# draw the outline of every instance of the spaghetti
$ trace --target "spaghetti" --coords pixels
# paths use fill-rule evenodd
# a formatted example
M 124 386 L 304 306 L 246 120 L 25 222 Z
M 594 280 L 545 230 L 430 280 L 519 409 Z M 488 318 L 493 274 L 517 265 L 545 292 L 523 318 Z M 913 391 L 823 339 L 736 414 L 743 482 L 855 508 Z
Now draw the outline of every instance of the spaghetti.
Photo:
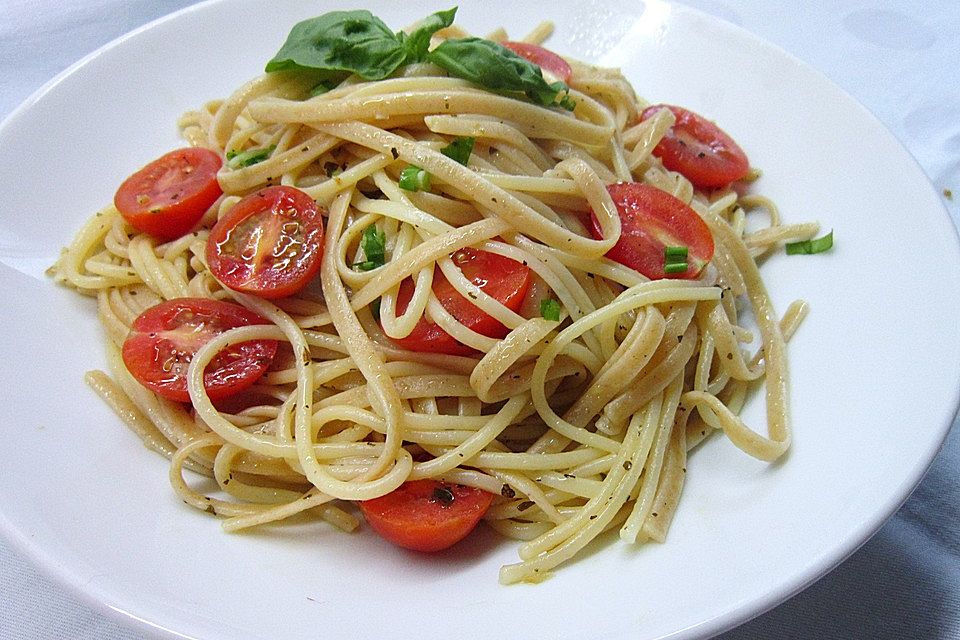
M 222 516 L 225 530 L 236 531 L 310 511 L 345 531 L 360 524 L 350 503 L 384 496 L 408 481 L 429 478 L 477 488 L 497 495 L 484 520 L 502 534 L 522 541 L 519 563 L 502 568 L 501 582 L 539 581 L 605 530 L 618 528 L 624 542 L 663 541 L 679 501 L 689 451 L 713 431 L 722 431 L 739 448 L 760 460 L 775 460 L 790 447 L 786 342 L 806 312 L 801 302 L 776 315 L 755 261 L 787 241 L 811 239 L 815 224 L 785 225 L 771 201 L 726 187 L 699 189 L 653 153 L 678 120 L 666 108 L 641 118 L 647 107 L 619 72 L 568 60 L 571 111 L 485 90 L 426 61 L 404 65 L 382 80 L 366 81 L 353 74 L 313 98 L 317 77 L 285 69 L 257 77 L 232 94 L 180 118 L 183 139 L 225 157 L 264 151 L 254 164 L 226 163 L 217 175 L 222 194 L 191 233 L 164 242 L 132 227 L 112 205 L 88 220 L 52 270 L 57 280 L 95 298 L 106 334 L 110 373 L 91 371 L 86 379 L 149 447 L 171 459 L 170 483 L 187 504 Z M 270 300 L 224 287 L 207 266 L 210 229 L 245 196 L 272 185 L 296 187 L 325 209 L 325 238 L 318 278 L 295 295 Z M 266 321 L 222 332 L 197 350 L 187 372 L 190 403 L 175 402 L 142 386 L 124 364 L 121 351 L 135 318 L 163 300 L 206 298 L 235 301 Z M 652 279 L 607 256 L 626 231 L 608 185 L 621 182 L 646 184 L 683 202 L 707 225 L 715 250 L 712 259 L 693 279 Z M 203 372 L 228 346 L 258 339 L 281 343 L 266 374 L 225 404 L 209 398 Z M 457 262 L 463 251 L 484 252 L 528 267 L 530 285 L 520 305 L 510 308 L 464 274 Z M 505 329 L 494 338 L 463 324 L 437 297 L 439 280 Z M 411 349 L 405 339 L 426 319 L 463 348 L 454 355 Z M 738 416 L 750 391 L 765 387 L 768 432 L 753 431 Z M 220 489 L 218 496 L 201 494 L 188 484 L 184 469 L 213 477 Z M 430 176 L 430 187 L 414 191 L 401 187 L 402 172 L 411 165 Z M 745 350 L 755 334 L 739 320 L 744 304 L 749 305 L 760 340 L 752 355 Z M 444 153 L 454 140 L 473 140 L 466 163 Z M 748 232 L 747 218 L 765 213 L 770 225 Z M 434 33 L 434 43 L 464 35 L 449 26 Z M 374 239 L 382 240 L 383 263 L 370 262 Z M 551 31 L 540 26 L 531 42 L 539 44 Z M 545 300 L 557 313 L 540 313 Z

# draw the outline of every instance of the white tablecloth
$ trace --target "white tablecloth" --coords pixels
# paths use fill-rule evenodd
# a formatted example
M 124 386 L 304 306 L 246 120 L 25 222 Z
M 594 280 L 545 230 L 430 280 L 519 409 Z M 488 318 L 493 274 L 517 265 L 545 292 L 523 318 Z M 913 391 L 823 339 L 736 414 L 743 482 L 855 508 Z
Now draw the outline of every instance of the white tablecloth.
M 815 67 L 863 103 L 889 127 L 917 159 L 944 200 L 956 224 L 960 217 L 960 4 L 955 0 L 863 0 L 798 2 L 754 0 L 689 0 L 687 4 L 739 25 L 776 44 Z M 721 636 L 723 640 L 814 638 L 821 640 L 960 639 L 960 430 L 956 426 L 922 484 L 900 510 L 866 545 L 830 574 L 779 607 Z M 0 119 L 45 82 L 84 55 L 133 28 L 193 2 L 185 0 L 0 0 Z M 143 636 L 119 620 L 102 614 L 38 573 L 29 560 L 0 539 L 0 639 L 139 639 Z

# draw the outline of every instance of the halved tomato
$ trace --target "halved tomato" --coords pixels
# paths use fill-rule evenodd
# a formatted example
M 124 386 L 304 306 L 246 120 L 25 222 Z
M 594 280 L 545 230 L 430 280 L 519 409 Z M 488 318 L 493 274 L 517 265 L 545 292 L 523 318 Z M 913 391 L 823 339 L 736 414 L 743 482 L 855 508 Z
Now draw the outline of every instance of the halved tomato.
M 202 298 L 181 298 L 163 302 L 148 309 L 136 318 L 122 348 L 122 358 L 128 370 L 145 387 L 171 400 L 185 402 L 190 400 L 187 388 L 187 370 L 197 350 L 221 333 L 232 328 L 269 323 L 265 318 L 237 304 Z M 240 392 L 256 382 L 268 368 L 279 344 L 273 340 L 255 340 L 232 345 L 215 356 L 204 372 L 204 388 L 211 399 L 220 399 Z
M 222 193 L 216 176 L 222 164 L 220 156 L 212 150 L 190 146 L 170 152 L 153 161 L 129 177 L 121 184 L 114 197 L 114 205 L 127 222 L 138 230 L 165 241 L 179 238 L 190 231 Z
M 214 225 L 208 240 L 206 254 L 209 269 L 222 284 L 231 289 L 270 299 L 285 297 L 298 292 L 318 273 L 322 261 L 324 232 L 322 210 L 310 196 L 298 189 L 286 186 L 275 186 L 262 189 L 243 198 Z
M 653 154 L 661 160 L 667 169 L 681 173 L 696 187 L 701 189 L 725 187 L 732 182 L 743 178 L 749 173 L 750 167 L 748 157 L 732 138 L 712 122 L 693 112 L 677 106 L 659 104 L 648 107 L 641 115 L 641 120 L 645 120 L 661 109 L 669 109 L 675 116 L 675 124 L 654 149 Z
M 695 211 L 679 199 L 653 186 L 641 183 L 617 183 L 607 187 L 620 216 L 621 224 L 621 235 L 619 241 L 604 255 L 641 273 L 651 279 L 672 278 L 695 279 L 704 267 L 712 258 L 714 250 L 713 238 L 706 224 Z M 666 273 L 666 247 L 683 247 L 687 249 L 687 269 L 676 273 Z M 603 238 L 599 221 L 592 213 L 590 230 L 595 239 Z
M 522 304 L 529 285 L 530 269 L 526 265 L 500 255 L 470 248 L 464 248 L 452 255 L 453 263 L 460 268 L 464 276 L 489 295 L 513 311 L 517 311 Z M 474 304 L 459 294 L 439 270 L 435 269 L 432 290 L 441 305 L 463 325 L 480 334 L 494 338 L 501 338 L 507 335 L 508 329 L 500 322 L 482 311 Z M 409 335 L 403 338 L 391 340 L 400 347 L 413 351 L 440 353 L 451 355 L 474 355 L 476 351 L 456 340 L 437 325 L 422 317 Z M 413 280 L 408 278 L 401 283 L 397 301 L 397 315 L 404 313 L 413 295 L 415 286 Z
M 529 43 L 512 41 L 504 41 L 502 45 L 513 52 L 538 66 L 544 71 L 565 83 L 569 83 L 572 73 L 570 65 L 559 55 L 541 46 Z
M 460 541 L 472 531 L 488 509 L 494 498 L 493 494 L 471 487 L 426 479 L 406 482 L 390 493 L 379 498 L 358 502 L 359 507 L 368 523 L 382 536 L 396 545 L 417 551 L 432 552 L 447 548 Z

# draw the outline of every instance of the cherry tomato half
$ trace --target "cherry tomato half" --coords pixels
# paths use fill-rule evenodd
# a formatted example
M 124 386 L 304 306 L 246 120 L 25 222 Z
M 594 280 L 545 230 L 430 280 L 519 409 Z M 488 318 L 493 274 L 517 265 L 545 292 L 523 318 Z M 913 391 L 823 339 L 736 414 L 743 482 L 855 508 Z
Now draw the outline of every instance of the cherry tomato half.
M 187 370 L 196 351 L 219 334 L 231 328 L 268 323 L 263 317 L 237 304 L 202 298 L 180 298 L 163 302 L 148 309 L 136 318 L 122 348 L 122 358 L 128 370 L 145 387 L 169 399 L 183 402 L 190 401 L 187 385 Z M 204 373 L 204 387 L 211 399 L 220 399 L 242 391 L 258 380 L 268 368 L 279 346 L 274 340 L 257 340 L 235 344 L 220 352 L 209 364 Z
M 621 224 L 621 238 L 605 255 L 610 258 L 641 273 L 651 279 L 672 278 L 695 279 L 713 256 L 714 248 L 713 238 L 706 224 L 694 210 L 677 198 L 655 187 L 640 183 L 617 183 L 607 187 L 620 216 Z M 677 273 L 665 273 L 665 250 L 666 246 L 682 246 L 688 249 L 687 270 Z M 590 230 L 595 239 L 602 239 L 602 232 L 596 216 L 592 214 Z
M 209 269 L 222 284 L 231 289 L 271 299 L 292 295 L 304 287 L 318 272 L 322 261 L 324 232 L 322 211 L 310 196 L 296 188 L 285 186 L 275 186 L 262 189 L 243 198 L 214 225 L 208 240 L 206 256 Z
M 453 262 L 469 280 L 489 295 L 513 311 L 517 311 L 522 304 L 530 282 L 530 268 L 516 261 L 493 253 L 464 247 L 453 255 Z M 432 289 L 440 304 L 463 325 L 480 334 L 494 338 L 501 338 L 507 335 L 508 329 L 500 322 L 482 311 L 471 302 L 459 294 L 439 269 L 435 269 Z M 457 341 L 436 324 L 422 317 L 409 335 L 400 339 L 390 339 L 399 346 L 412 351 L 440 353 L 451 355 L 474 355 L 475 350 Z M 406 309 L 413 295 L 415 286 L 412 279 L 406 279 L 401 284 L 397 300 L 397 313 L 402 314 Z
M 669 109 L 675 116 L 675 124 L 654 149 L 653 154 L 661 160 L 667 169 L 681 173 L 697 188 L 720 188 L 743 178 L 749 173 L 750 165 L 746 155 L 733 139 L 713 123 L 699 115 L 681 107 L 661 104 L 648 107 L 641 115 L 641 120 L 645 120 L 661 109 Z
M 136 229 L 164 241 L 179 238 L 190 231 L 222 193 L 216 175 L 223 162 L 218 154 L 206 148 L 190 147 L 172 151 L 153 161 L 129 177 L 121 184 L 114 197 L 114 205 L 127 222 Z
M 558 79 L 565 83 L 569 83 L 572 73 L 570 65 L 559 55 L 547 49 L 537 45 L 523 42 L 507 41 L 500 44 L 518 55 L 535 64 Z
M 427 479 L 406 482 L 392 492 L 379 498 L 358 502 L 359 507 L 371 527 L 387 540 L 399 546 L 417 551 L 432 552 L 448 548 L 468 535 L 486 512 L 494 498 L 493 494 L 475 488 Z

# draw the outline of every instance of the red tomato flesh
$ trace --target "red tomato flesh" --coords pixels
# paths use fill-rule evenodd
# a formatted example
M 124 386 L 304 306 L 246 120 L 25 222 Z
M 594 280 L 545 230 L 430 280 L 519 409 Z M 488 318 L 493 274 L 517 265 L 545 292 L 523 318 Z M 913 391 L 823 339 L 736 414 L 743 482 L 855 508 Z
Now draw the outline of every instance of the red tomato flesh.
M 570 65 L 559 55 L 547 49 L 537 45 L 523 42 L 506 41 L 500 44 L 518 55 L 535 64 L 564 83 L 569 83 L 572 73 Z
M 617 183 L 606 187 L 618 210 L 621 222 L 621 235 L 619 241 L 604 255 L 641 273 L 650 279 L 673 278 L 693 279 L 699 275 L 703 268 L 712 258 L 714 250 L 713 238 L 706 224 L 695 211 L 679 199 L 655 187 L 640 183 Z M 688 249 L 687 270 L 677 273 L 665 273 L 665 250 L 666 246 L 682 246 Z M 602 233 L 599 221 L 592 213 L 590 229 L 595 239 L 602 239 Z
M 472 531 L 486 512 L 494 498 L 493 494 L 474 488 L 426 479 L 406 482 L 392 492 L 379 498 L 358 502 L 359 507 L 370 526 L 387 540 L 401 547 L 422 552 L 433 552 L 447 548 L 460 541 Z
M 322 210 L 310 196 L 296 188 L 285 186 L 275 186 L 262 189 L 243 198 L 213 226 L 208 240 L 206 256 L 209 269 L 222 284 L 231 289 L 270 299 L 285 297 L 297 293 L 318 273 L 322 261 L 324 232 Z
M 167 153 L 130 176 L 121 184 L 114 197 L 114 205 L 127 222 L 136 229 L 164 241 L 176 239 L 191 231 L 209 208 L 223 194 L 216 177 L 222 163 L 220 155 L 208 149 L 192 147 L 180 149 Z
M 515 313 L 522 304 L 530 282 L 530 268 L 516 261 L 493 253 L 465 247 L 451 256 L 454 263 L 471 282 Z M 440 304 L 463 325 L 476 332 L 492 338 L 503 338 L 509 331 L 502 323 L 482 311 L 471 302 L 459 294 L 443 275 L 441 270 L 435 269 L 432 289 Z M 409 335 L 403 338 L 391 340 L 400 347 L 411 351 L 441 353 L 452 355 L 475 355 L 475 350 L 457 341 L 436 324 L 422 317 Z M 401 283 L 397 300 L 397 315 L 405 312 L 415 289 L 414 281 L 408 278 Z
M 122 358 L 128 370 L 145 387 L 169 399 L 182 402 L 190 401 L 187 387 L 187 370 L 197 350 L 224 331 L 237 327 L 270 323 L 259 315 L 236 304 L 204 298 L 181 298 L 166 301 L 148 309 L 136 318 L 122 348 Z M 211 399 L 220 399 L 237 393 L 247 388 L 259 379 L 268 368 L 276 352 L 278 344 L 275 340 L 257 340 L 235 344 L 221 351 L 209 364 L 204 373 L 204 387 Z
M 748 157 L 732 138 L 710 121 L 695 113 L 681 107 L 661 104 L 649 107 L 641 114 L 641 120 L 645 120 L 661 109 L 668 109 L 674 114 L 676 122 L 654 149 L 653 154 L 661 160 L 667 169 L 681 173 L 697 188 L 703 189 L 724 187 L 735 181 L 743 178 L 749 173 L 750 167 Z

